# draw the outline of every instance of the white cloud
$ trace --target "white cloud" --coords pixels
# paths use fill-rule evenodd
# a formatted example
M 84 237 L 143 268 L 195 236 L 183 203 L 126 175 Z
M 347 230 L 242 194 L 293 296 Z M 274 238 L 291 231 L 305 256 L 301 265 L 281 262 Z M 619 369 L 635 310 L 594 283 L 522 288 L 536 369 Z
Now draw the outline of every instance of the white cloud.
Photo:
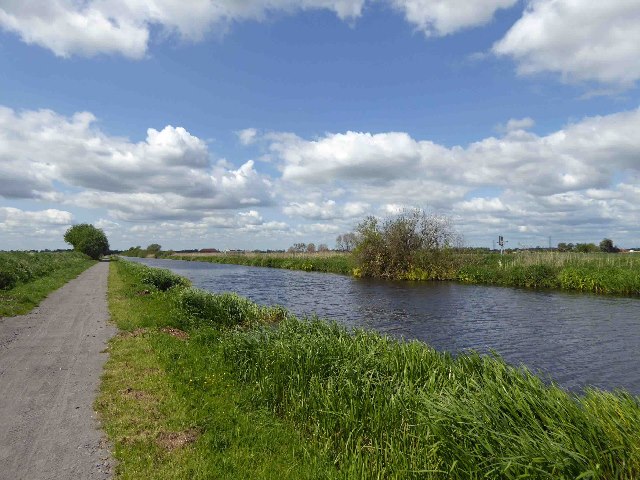
M 48 248 L 56 248 L 50 242 L 52 238 L 59 239 L 58 243 L 61 243 L 64 232 L 71 225 L 73 220 L 73 216 L 70 212 L 54 209 L 50 209 L 35 211 L 28 211 L 10 207 L 0 207 L 0 233 L 5 240 L 0 248 L 25 249 L 25 239 L 31 239 L 36 236 L 47 242 Z
M 257 129 L 253 128 L 247 128 L 236 132 L 240 141 L 242 145 L 249 145 L 255 142 L 258 133 Z
M 523 130 L 509 130 L 503 137 L 489 137 L 466 146 L 447 147 L 428 141 L 415 140 L 405 133 L 394 132 L 377 134 L 350 132 L 343 134 L 328 134 L 316 140 L 305 140 L 290 134 L 272 135 L 271 150 L 279 156 L 283 179 L 307 185 L 328 184 L 348 184 L 350 189 L 360 193 L 359 200 L 369 202 L 376 197 L 384 196 L 390 202 L 403 203 L 402 198 L 435 201 L 439 199 L 450 200 L 461 197 L 470 189 L 487 185 L 514 188 L 537 195 L 545 195 L 607 186 L 615 173 L 626 169 L 640 171 L 638 160 L 640 153 L 640 109 L 599 117 L 590 117 L 545 136 L 539 136 Z M 521 127 L 532 124 L 529 119 L 510 121 L 511 126 Z
M 510 132 L 518 130 L 526 130 L 531 128 L 535 125 L 535 121 L 529 117 L 518 119 L 509 119 L 505 125 L 498 125 L 497 130 L 503 132 Z
M 404 13 L 406 20 L 413 24 L 427 36 L 444 36 L 466 28 L 482 25 L 491 21 L 496 11 L 500 9 L 511 8 L 518 0 L 391 0 L 392 5 Z
M 548 72 L 559 73 L 565 81 L 592 81 L 629 87 L 640 78 L 640 2 L 633 0 L 610 0 L 604 1 L 582 0 L 561 1 L 555 0 L 532 0 L 522 17 L 511 28 L 504 37 L 493 46 L 494 54 L 512 57 L 517 62 L 519 74 L 530 74 Z
M 251 160 L 237 168 L 229 167 L 227 162 L 212 164 L 206 144 L 181 127 L 167 126 L 161 130 L 148 129 L 145 141 L 134 143 L 125 138 L 111 137 L 94 127 L 95 117 L 89 113 L 78 113 L 69 118 L 47 110 L 17 112 L 0 106 L 0 196 L 11 198 L 61 199 L 66 197 L 68 202 L 109 209 L 116 219 L 201 218 L 210 210 L 241 208 L 272 203 L 272 182 L 257 172 Z M 79 192 L 73 193 L 59 190 L 61 184 Z
M 288 216 L 297 217 L 313 220 L 322 220 L 345 219 L 360 217 L 366 213 L 369 207 L 368 203 L 360 202 L 347 202 L 343 204 L 339 204 L 333 200 L 329 200 L 321 203 L 311 202 L 293 202 L 283 208 L 283 212 Z
M 199 41 L 208 33 L 213 31 L 224 32 L 232 22 L 251 20 L 261 20 L 276 11 L 292 12 L 313 9 L 327 9 L 333 11 L 342 21 L 360 17 L 365 0 L 191 0 L 187 2 L 175 0 L 49 0 L 42 2 L 27 2 L 17 1 L 3 2 L 0 6 L 0 27 L 19 35 L 24 42 L 41 46 L 62 57 L 74 55 L 89 56 L 100 54 L 120 54 L 133 59 L 143 58 L 146 53 L 153 27 L 159 28 L 166 34 L 173 34 L 187 41 Z

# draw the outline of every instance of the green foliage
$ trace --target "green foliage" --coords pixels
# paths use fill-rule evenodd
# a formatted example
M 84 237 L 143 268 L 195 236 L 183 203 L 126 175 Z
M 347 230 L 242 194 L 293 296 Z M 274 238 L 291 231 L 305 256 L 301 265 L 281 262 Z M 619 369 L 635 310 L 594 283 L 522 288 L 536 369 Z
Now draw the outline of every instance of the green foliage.
M 354 267 L 353 260 L 351 256 L 344 254 L 298 254 L 294 255 L 282 254 L 256 254 L 234 255 L 221 254 L 208 256 L 201 256 L 174 255 L 170 258 L 188 261 L 199 261 L 211 263 L 245 265 L 250 266 L 276 268 L 344 274 L 351 274 Z
M 112 318 L 120 328 L 130 330 L 114 337 L 109 343 L 109 356 L 102 378 L 101 391 L 95 405 L 118 462 L 114 477 L 126 479 L 247 479 L 312 480 L 337 478 L 336 469 L 327 459 L 322 448 L 311 442 L 289 422 L 284 421 L 265 409 L 252 408 L 248 398 L 252 389 L 236 382 L 222 354 L 219 338 L 223 332 L 207 327 L 190 330 L 188 339 L 175 338 L 166 327 L 178 327 L 175 297 L 178 289 L 139 295 L 145 284 L 140 283 L 139 264 L 129 268 L 129 262 L 120 261 L 113 264 L 109 281 L 109 304 Z M 165 448 L 160 440 L 171 435 L 178 436 L 175 448 Z M 186 435 L 184 444 L 179 443 L 181 433 Z
M 579 253 L 594 253 L 599 251 L 599 249 L 595 244 L 591 243 L 577 243 L 574 248 L 575 251 Z
M 612 240 L 607 238 L 605 238 L 600 242 L 599 247 L 600 251 L 607 253 L 615 253 L 619 252 L 619 248 L 615 247 Z
M 415 271 L 431 271 L 434 266 L 439 269 L 444 267 L 443 261 L 452 257 L 441 254 L 452 247 L 457 240 L 457 236 L 448 218 L 432 214 L 416 209 L 386 219 L 381 223 L 374 217 L 368 217 L 356 227 L 356 246 L 354 252 L 359 275 L 368 277 L 397 278 L 411 277 Z
M 181 290 L 177 297 L 178 310 L 184 314 L 191 325 L 226 327 L 239 326 L 246 327 L 263 323 L 271 323 L 279 321 L 287 315 L 286 310 L 280 307 L 262 307 L 248 300 L 233 293 L 214 294 L 195 288 Z
M 87 260 L 86 256 L 77 252 L 68 252 L 52 253 L 46 252 L 40 253 L 18 252 L 0 252 L 0 290 L 4 290 L 13 288 L 18 285 L 30 282 L 38 278 L 46 276 L 58 270 L 80 264 L 87 265 Z
M 60 287 L 94 263 L 85 255 L 77 252 L 41 253 L 13 252 L 0 252 L 0 317 L 27 313 L 52 291 Z
M 347 478 L 551 478 L 637 478 L 640 473 L 640 448 L 637 442 L 637 432 L 640 427 L 640 405 L 637 399 L 623 392 L 611 393 L 588 391 L 584 396 L 576 397 L 553 385 L 548 385 L 525 369 L 511 367 L 498 357 L 466 353 L 456 357 L 438 352 L 418 342 L 398 342 L 364 330 L 350 333 L 342 327 L 320 321 L 302 322 L 289 317 L 276 328 L 231 333 L 223 340 L 227 358 L 241 380 L 254 388 L 254 402 L 297 422 L 320 443 L 330 446 L 335 461 Z
M 64 235 L 65 242 L 71 244 L 75 250 L 83 253 L 96 260 L 109 253 L 109 244 L 106 236 L 103 231 L 89 224 L 78 224 L 69 228 Z
M 328 452 L 340 478 L 441 479 L 494 478 L 587 478 L 598 479 L 640 477 L 640 446 L 636 438 L 640 427 L 640 400 L 626 393 L 589 390 L 582 395 L 572 395 L 523 368 L 512 368 L 496 355 L 485 356 L 470 352 L 454 356 L 436 351 L 420 342 L 402 342 L 361 330 L 352 332 L 333 323 L 317 320 L 299 321 L 281 309 L 269 310 L 234 294 L 215 295 L 193 289 L 173 289 L 156 297 L 128 295 L 151 310 L 159 301 L 158 311 L 137 313 L 141 321 L 184 326 L 196 340 L 187 342 L 184 347 L 158 350 L 185 399 L 186 423 L 196 424 L 205 437 L 221 428 L 219 405 L 211 395 L 212 384 L 221 392 L 244 391 L 248 395 L 245 405 L 252 411 L 272 412 L 298 426 L 306 435 L 305 448 Z M 549 277 L 548 269 L 520 259 L 513 273 L 523 283 L 537 284 Z M 214 366 L 234 376 L 222 386 L 210 375 Z M 199 457 L 204 461 L 219 450 L 204 439 L 205 447 Z M 243 439 L 251 448 L 257 440 L 243 425 Z M 482 256 L 475 264 L 479 267 L 495 265 Z M 135 264 L 118 267 L 134 272 L 145 267 Z M 137 450 L 133 458 L 144 458 L 149 450 Z M 126 308 L 126 319 L 131 317 L 131 308 Z

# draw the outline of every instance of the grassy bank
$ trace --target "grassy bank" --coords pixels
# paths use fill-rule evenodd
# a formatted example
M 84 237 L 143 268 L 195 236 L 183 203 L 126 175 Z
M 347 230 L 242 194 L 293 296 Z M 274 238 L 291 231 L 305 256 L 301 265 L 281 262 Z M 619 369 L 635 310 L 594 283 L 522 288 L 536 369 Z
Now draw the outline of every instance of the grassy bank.
M 105 367 L 100 395 L 96 402 L 105 429 L 115 448 L 115 455 L 118 461 L 117 478 L 136 479 L 188 478 L 193 479 L 333 479 L 338 473 L 320 447 L 309 442 L 288 423 L 268 410 L 250 404 L 251 387 L 240 384 L 224 359 L 221 340 L 225 330 L 184 311 L 216 313 L 216 306 L 244 319 L 244 323 L 265 322 L 280 315 L 279 310 L 263 309 L 232 295 L 219 296 L 219 302 L 211 302 L 197 291 L 188 289 L 184 280 L 167 272 L 119 261 L 112 263 L 109 281 L 109 304 L 112 317 L 122 332 L 109 342 L 110 357 Z
M 338 253 L 324 254 L 320 253 L 312 254 L 271 254 L 247 253 L 245 254 L 205 254 L 173 255 L 169 258 L 190 261 L 199 261 L 211 263 L 244 265 L 249 266 L 279 268 L 294 270 L 312 271 L 350 275 L 355 267 L 353 259 L 350 255 Z
M 332 323 L 296 320 L 280 308 L 263 308 L 235 295 L 215 295 L 186 287 L 176 277 L 176 287 L 163 292 L 155 288 L 147 267 L 118 262 L 111 277 L 110 298 L 112 313 L 122 328 L 132 331 L 113 340 L 99 405 L 110 436 L 116 443 L 123 478 L 155 477 L 178 478 L 183 475 L 217 478 L 409 478 L 637 478 L 640 474 L 640 402 L 624 392 L 589 391 L 579 397 L 547 384 L 526 370 L 512 367 L 495 357 L 466 354 L 455 357 L 438 352 L 419 342 L 403 343 L 361 330 L 352 334 Z M 190 438 L 188 443 L 172 450 L 162 446 L 163 438 Z M 190 338 L 181 341 L 162 327 L 181 328 Z
M 0 317 L 12 316 L 26 313 L 35 307 L 51 292 L 57 289 L 95 263 L 86 256 L 76 252 L 46 253 L 11 252 L 0 252 Z
M 319 255 L 315 254 L 249 254 L 231 255 L 223 254 L 209 255 L 197 254 L 174 256 L 169 258 L 182 260 L 326 272 L 351 275 L 358 277 L 376 277 L 397 280 L 420 281 L 459 281 L 465 283 L 496 285 L 510 287 L 575 291 L 588 293 L 633 296 L 640 295 L 640 255 L 630 254 L 535 252 L 521 252 L 502 255 L 491 253 L 470 253 L 452 251 L 414 257 L 408 265 L 399 269 L 378 267 L 374 269 L 365 266 L 350 254 Z

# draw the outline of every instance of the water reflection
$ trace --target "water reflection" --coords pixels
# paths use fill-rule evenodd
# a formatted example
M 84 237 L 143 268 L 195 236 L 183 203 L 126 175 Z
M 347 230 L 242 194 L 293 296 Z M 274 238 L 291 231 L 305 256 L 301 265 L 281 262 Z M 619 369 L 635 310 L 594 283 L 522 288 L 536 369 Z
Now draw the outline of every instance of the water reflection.
M 300 316 L 316 315 L 337 320 L 349 326 L 373 329 L 391 335 L 424 341 L 438 349 L 456 352 L 473 349 L 485 352 L 495 350 L 512 364 L 523 364 L 552 378 L 568 389 L 577 390 L 589 385 L 607 389 L 623 388 L 640 395 L 640 299 L 620 298 L 445 283 L 417 283 L 362 280 L 332 274 L 166 260 L 137 259 L 146 264 L 170 269 L 190 279 L 195 286 L 214 292 L 233 291 L 258 303 L 267 305 L 280 304 Z

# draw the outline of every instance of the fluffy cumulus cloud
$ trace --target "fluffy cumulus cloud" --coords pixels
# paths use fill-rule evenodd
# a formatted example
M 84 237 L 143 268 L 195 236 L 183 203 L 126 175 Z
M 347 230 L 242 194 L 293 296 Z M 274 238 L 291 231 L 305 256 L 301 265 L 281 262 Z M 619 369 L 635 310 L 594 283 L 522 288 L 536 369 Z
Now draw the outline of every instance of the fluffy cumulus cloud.
M 322 202 L 293 202 L 283 208 L 284 213 L 293 217 L 300 217 L 312 220 L 323 220 L 350 219 L 362 217 L 369 209 L 369 204 L 362 202 L 347 202 L 343 204 L 338 204 L 334 199 Z
M 91 56 L 104 53 L 109 54 L 117 53 L 137 60 L 146 54 L 152 29 L 155 27 L 189 41 L 200 41 L 209 31 L 223 31 L 233 22 L 247 20 L 261 20 L 274 11 L 292 12 L 311 9 L 329 9 L 342 19 L 358 18 L 362 11 L 364 0 L 192 0 L 188 2 L 173 0 L 89 0 L 80 2 L 76 0 L 51 0 L 43 2 L 8 1 L 0 3 L 0 26 L 6 30 L 16 33 L 27 43 L 44 47 L 63 57 L 74 55 Z
M 61 239 L 64 232 L 71 224 L 73 220 L 73 215 L 67 211 L 52 209 L 29 211 L 11 207 L 0 207 L 0 233 L 4 241 L 0 244 L 0 248 L 5 248 L 24 249 L 24 238 L 34 238 L 51 239 L 52 236 L 57 236 Z
M 147 53 L 152 31 L 156 29 L 187 41 L 200 41 L 210 32 L 224 32 L 232 23 L 246 20 L 260 21 L 275 12 L 294 12 L 315 9 L 332 10 L 341 20 L 353 20 L 362 15 L 366 2 L 375 4 L 375 0 L 194 0 L 187 3 L 175 0 L 52 0 L 45 2 L 31 2 L 11 1 L 0 4 L 0 27 L 20 36 L 24 42 L 41 46 L 62 57 L 74 55 L 89 56 L 100 54 L 120 54 L 133 59 L 143 58 Z M 403 14 L 407 21 L 429 36 L 440 36 L 489 22 L 498 9 L 511 7 L 518 0 L 478 0 L 471 2 L 464 0 L 384 0 Z
M 636 133 L 640 125 L 640 109 L 604 116 L 590 117 L 545 136 L 540 136 L 521 128 L 533 125 L 530 119 L 510 121 L 506 133 L 500 137 L 489 137 L 466 146 L 447 147 L 428 141 L 412 139 L 408 134 L 395 132 L 375 134 L 354 132 L 327 135 L 316 140 L 305 140 L 290 134 L 271 135 L 270 149 L 280 157 L 283 179 L 295 182 L 313 184 L 320 182 L 330 183 L 348 180 L 353 183 L 381 187 L 400 185 L 406 196 L 414 183 L 425 187 L 428 183 L 465 186 L 469 189 L 489 185 L 516 188 L 532 194 L 552 194 L 607 186 L 615 173 L 626 170 L 639 171 L 640 138 Z
M 556 0 L 533 0 L 529 4 L 524 14 L 511 28 L 504 37 L 492 47 L 495 54 L 512 57 L 517 63 L 519 72 L 523 74 L 546 72 L 558 73 L 567 81 L 592 81 L 629 87 L 640 78 L 640 2 L 633 0 L 609 0 L 601 2 L 589 0 L 560 1 Z
M 422 31 L 428 36 L 444 36 L 466 28 L 482 25 L 490 22 L 497 10 L 512 7 L 518 0 L 476 0 L 472 1 L 464 0 L 391 0 L 392 4 L 404 13 L 406 20 Z
M 309 189 L 322 199 L 321 191 L 332 200 L 291 201 L 283 210 L 287 215 L 311 220 L 342 220 L 361 217 L 367 213 L 386 212 L 385 206 L 429 206 L 453 215 L 463 223 L 471 221 L 478 228 L 468 228 L 473 231 L 484 231 L 490 226 L 498 226 L 529 234 L 579 225 L 613 225 L 626 230 L 638 217 L 633 206 L 639 191 L 619 179 L 640 178 L 640 138 L 636 133 L 640 127 L 640 109 L 604 116 L 588 117 L 542 137 L 528 130 L 535 122 L 529 118 L 508 121 L 501 136 L 486 138 L 468 145 L 449 147 L 414 138 L 402 132 L 377 133 L 350 132 L 325 135 L 319 138 L 306 140 L 290 133 L 273 133 L 263 136 L 281 169 L 283 182 L 294 188 Z
M 257 172 L 251 160 L 236 168 L 230 167 L 227 162 L 213 163 L 205 142 L 180 127 L 167 126 L 160 130 L 150 128 L 144 141 L 135 143 L 123 138 L 108 136 L 94 126 L 95 118 L 89 113 L 78 113 L 69 118 L 47 110 L 18 112 L 0 107 L 0 196 L 10 199 L 26 198 L 55 200 L 88 207 L 108 209 L 116 220 L 154 220 L 160 218 L 174 218 L 195 219 L 203 217 L 213 210 L 243 208 L 270 204 L 272 200 L 271 181 Z

